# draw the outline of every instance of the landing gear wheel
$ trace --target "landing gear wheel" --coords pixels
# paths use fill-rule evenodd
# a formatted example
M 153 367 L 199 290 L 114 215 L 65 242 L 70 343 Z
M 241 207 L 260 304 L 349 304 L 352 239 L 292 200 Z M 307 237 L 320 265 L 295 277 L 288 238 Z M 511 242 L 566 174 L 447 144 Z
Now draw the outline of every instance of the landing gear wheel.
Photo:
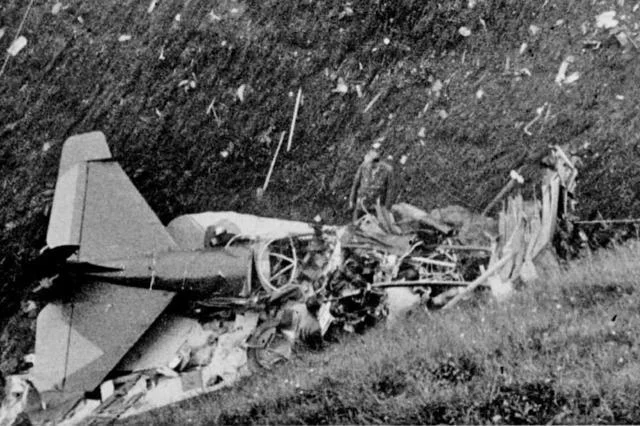
M 274 239 L 269 241 L 259 249 L 259 253 L 256 260 L 257 271 L 260 282 L 264 289 L 269 292 L 275 291 L 293 283 L 297 275 L 298 262 L 296 249 L 293 240 L 290 238 L 286 240 L 280 239 Z

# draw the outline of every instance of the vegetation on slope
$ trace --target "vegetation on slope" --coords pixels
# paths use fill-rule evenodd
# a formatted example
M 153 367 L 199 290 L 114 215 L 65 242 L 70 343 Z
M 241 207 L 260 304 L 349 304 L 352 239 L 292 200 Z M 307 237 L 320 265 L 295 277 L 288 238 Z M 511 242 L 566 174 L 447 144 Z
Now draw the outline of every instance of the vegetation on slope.
M 328 221 L 344 221 L 347 189 L 353 172 L 370 142 L 380 137 L 389 154 L 409 156 L 406 164 L 399 165 L 400 198 L 428 208 L 454 203 L 480 209 L 505 181 L 508 170 L 533 163 L 549 144 L 587 145 L 581 190 L 584 215 L 599 210 L 606 216 L 638 213 L 637 188 L 637 90 L 638 56 L 609 43 L 599 50 L 583 50 L 583 40 L 608 38 L 594 29 L 594 16 L 613 4 L 559 0 L 546 2 L 478 1 L 472 9 L 467 1 L 435 2 L 405 1 L 237 1 L 173 0 L 160 2 L 151 13 L 143 2 L 68 1 L 56 15 L 50 2 L 36 1 L 22 29 L 29 47 L 10 61 L 0 83 L 1 226 L 2 304 L 10 306 L 24 284 L 17 278 L 20 269 L 42 244 L 61 144 L 71 134 L 97 129 L 104 130 L 114 153 L 163 221 L 185 212 L 232 209 L 305 219 L 321 212 Z M 266 200 L 256 201 L 254 194 L 264 177 L 280 131 L 288 129 L 297 88 L 305 93 L 292 150 L 282 155 Z M 10 0 L 0 5 L 0 27 L 8 28 L 0 47 L 6 49 L 26 9 L 22 2 Z M 572 86 L 559 87 L 552 82 L 561 61 L 570 53 L 577 58 L 572 66 L 583 74 Z M 533 136 L 526 135 L 522 128 L 546 102 L 550 105 L 549 117 L 531 128 Z M 627 18 L 630 27 L 636 24 L 631 4 L 614 7 Z M 348 94 L 333 92 L 340 78 L 349 86 Z M 457 32 L 462 25 L 472 30 L 468 38 Z M 523 41 L 529 45 L 521 56 L 517 52 Z M 526 67 L 532 75 L 513 75 Z M 242 101 L 236 93 L 243 84 L 245 89 Z M 121 35 L 131 35 L 128 41 L 119 41 Z M 533 36 L 530 25 L 541 30 Z M 376 95 L 378 100 L 364 112 Z
M 640 420 L 640 341 L 635 331 L 640 325 L 638 282 L 640 271 L 637 261 L 639 246 L 601 253 L 593 259 L 586 259 L 539 282 L 537 286 L 521 290 L 510 302 L 499 304 L 490 299 L 469 301 L 450 311 L 430 313 L 418 312 L 387 328 L 381 326 L 361 337 L 347 336 L 343 342 L 328 345 L 323 351 L 308 353 L 273 372 L 251 377 L 234 389 L 209 395 L 127 420 L 131 424 L 397 424 L 547 424 L 551 422 L 569 424 L 637 424 Z
M 42 248 L 61 145 L 68 136 L 90 130 L 104 130 L 113 152 L 163 222 L 179 214 L 207 210 L 236 210 L 306 220 L 320 212 L 329 223 L 346 221 L 346 198 L 352 174 L 371 141 L 380 139 L 388 153 L 408 161 L 397 163 L 400 199 L 427 208 L 454 203 L 478 210 L 503 186 L 508 170 L 521 167 L 526 178 L 534 178 L 534 164 L 550 144 L 567 144 L 580 151 L 584 163 L 578 193 L 582 215 L 626 216 L 640 213 L 638 186 L 638 51 L 621 49 L 605 32 L 594 27 L 596 14 L 614 8 L 632 36 L 636 35 L 637 13 L 630 2 L 554 0 L 536 3 L 513 0 L 444 1 L 232 0 L 162 0 L 151 13 L 142 1 L 66 0 L 54 15 L 51 1 L 36 0 L 21 33 L 30 41 L 0 76 L 0 296 L 0 325 L 15 311 L 26 287 L 31 284 L 22 267 Z M 280 132 L 288 129 L 298 87 L 305 93 L 292 150 L 281 155 L 266 197 L 257 200 L 254 190 L 262 184 Z M 1 52 L 9 45 L 24 14 L 25 2 L 9 0 L 0 3 Z M 580 71 L 580 79 L 571 85 L 557 86 L 553 80 L 560 64 L 569 54 L 575 57 L 570 70 Z M 525 133 L 524 128 L 546 103 L 545 116 Z M 583 41 L 603 41 L 599 49 L 584 49 Z M 11 342 L 28 351 L 30 337 Z M 4 334 L 2 360 L 19 350 L 8 350 Z M 463 25 L 472 32 L 467 38 L 458 31 Z M 343 80 L 348 93 L 334 90 Z

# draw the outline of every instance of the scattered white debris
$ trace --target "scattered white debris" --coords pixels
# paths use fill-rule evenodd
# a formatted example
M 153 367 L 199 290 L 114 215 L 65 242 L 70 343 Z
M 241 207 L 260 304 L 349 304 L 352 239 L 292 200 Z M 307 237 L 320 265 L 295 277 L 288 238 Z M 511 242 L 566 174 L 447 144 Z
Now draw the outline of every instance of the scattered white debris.
M 132 36 L 127 34 L 123 34 L 118 37 L 118 41 L 121 42 L 126 42 L 132 39 Z
M 582 35 L 587 35 L 587 34 L 589 30 L 589 26 L 587 22 L 583 22 L 581 25 L 581 31 Z
M 182 80 L 178 83 L 178 87 L 183 87 L 185 91 L 186 92 L 197 87 L 196 86 L 195 75 L 193 79 L 186 79 Z
M 494 275 L 490 277 L 487 281 L 490 287 L 491 291 L 493 295 L 499 302 L 503 302 L 509 299 L 512 295 L 514 290 L 512 280 L 501 280 L 499 276 Z
M 441 80 L 437 78 L 432 84 L 430 90 L 432 94 L 436 97 L 439 97 L 444 86 Z
M 212 10 L 211 10 L 208 15 L 210 22 L 217 22 L 223 20 L 221 19 L 223 18 L 218 15 Z
M 477 3 L 477 0 L 468 0 L 468 8 L 471 9 L 475 7 Z
M 524 183 L 524 179 L 522 175 L 520 174 L 515 170 L 511 170 L 510 173 L 510 179 L 511 179 L 522 185 Z
M 616 18 L 615 20 L 616 12 L 614 11 L 608 11 L 602 13 L 596 17 L 596 27 L 603 29 L 611 29 L 617 27 L 619 22 Z
M 162 61 L 166 59 L 164 55 L 164 47 L 165 46 L 161 47 L 160 54 L 158 59 Z
M 625 31 L 617 31 L 619 32 L 615 33 L 615 38 L 618 42 L 621 47 L 625 48 L 629 46 L 631 40 L 630 39 Z M 616 30 L 611 30 L 614 31 Z
M 580 75 L 580 73 L 578 72 L 574 72 L 572 73 L 566 77 L 563 83 L 566 84 L 571 84 L 575 82 L 579 79 Z
M 623 100 L 626 98 L 622 95 L 616 95 L 616 99 L 619 100 Z
M 522 76 L 525 75 L 529 77 L 533 76 L 529 69 L 525 68 L 522 68 L 517 72 L 518 76 Z
M 334 93 L 346 94 L 348 91 L 348 85 L 347 85 L 342 77 L 340 77 L 339 79 L 338 77 L 338 82 L 336 88 L 331 91 Z
M 99 388 L 100 392 L 101 401 L 104 403 L 108 398 L 114 394 L 115 390 L 115 385 L 113 381 L 114 380 L 109 380 L 102 383 L 101 384 Z
M 358 98 L 362 98 L 364 96 L 362 88 L 363 87 L 359 84 L 355 86 L 355 87 L 357 94 Z
M 476 91 L 475 96 L 477 100 L 481 100 L 484 96 L 485 95 L 485 91 L 482 89 L 480 89 Z
M 532 36 L 536 36 L 540 31 L 540 27 L 532 24 L 532 25 L 529 26 L 529 31 Z
M 591 49 L 596 50 L 600 48 L 601 46 L 601 42 L 597 40 L 587 40 L 583 41 L 583 47 L 586 49 Z
M 406 155 L 402 155 L 399 161 L 399 162 L 401 165 L 405 165 L 408 160 L 408 156 Z
M 381 145 L 381 143 L 377 141 L 372 144 L 372 149 L 380 149 Z
M 53 15 L 57 15 L 60 11 L 62 7 L 62 3 L 58 1 L 52 7 L 51 12 Z
M 246 84 L 241 84 L 236 91 L 236 96 L 240 102 L 244 102 L 245 98 L 246 86 L 247 88 Z
M 554 28 L 557 27 L 562 26 L 565 22 L 565 20 L 563 19 L 558 19 L 554 24 Z
M 421 127 L 418 133 L 418 137 L 421 138 L 426 138 L 426 129 L 425 127 Z
M 564 83 L 567 77 L 566 74 L 568 68 L 570 64 L 574 62 L 574 57 L 572 56 L 567 56 L 563 61 L 560 66 L 557 74 L 555 80 L 556 84 L 561 85 Z
M 541 119 L 542 116 L 545 110 L 549 111 L 548 108 L 549 106 L 547 102 L 542 106 L 537 108 L 536 111 L 536 117 L 533 118 L 530 122 L 526 124 L 523 130 L 525 134 L 529 135 L 527 136 L 532 136 L 532 132 L 530 130 L 531 126 Z
M 26 380 L 18 376 L 7 376 L 5 388 L 3 389 L 5 396 L 1 402 L 0 407 L 0 425 L 9 425 L 18 424 L 18 416 L 25 411 L 28 403 L 28 397 L 30 389 Z
M 157 5 L 159 1 L 160 0 L 151 0 L 147 11 L 150 15 L 153 12 Z
M 174 16 L 174 21 L 176 22 L 180 22 L 181 20 L 181 14 L 176 14 L 175 18 Z
M 471 35 L 471 31 L 468 27 L 464 26 L 463 26 L 458 29 L 458 33 L 464 37 L 467 37 Z
M 520 55 L 524 54 L 528 47 L 528 44 L 525 42 L 520 46 L 519 51 L 519 55 Z
M 438 112 L 438 116 L 442 119 L 444 120 L 444 119 L 448 118 L 449 115 L 446 110 L 442 109 L 441 108 Z
M 220 156 L 224 159 L 228 158 L 229 156 L 229 151 L 225 150 L 224 150 L 220 152 Z
M 346 6 L 345 4 L 344 10 L 339 14 L 338 19 L 342 19 L 345 17 L 349 17 L 354 15 L 354 12 L 351 6 L 347 4 Z
M 17 226 L 18 225 L 14 222 L 13 221 L 5 223 L 5 230 L 9 231 L 15 229 Z
M 78 16 L 77 19 L 80 24 L 84 24 L 84 19 L 80 16 Z
M 28 313 L 33 311 L 37 309 L 37 307 L 36 303 L 32 300 L 26 300 L 28 301 L 22 303 L 21 309 L 23 313 Z
M 8 54 L 15 57 L 27 44 L 27 39 L 23 36 L 19 36 L 18 38 L 14 40 L 14 41 L 7 50 Z
M 487 26 L 485 20 L 483 18 L 479 18 L 479 21 L 482 26 L 484 31 L 485 31 L 486 34 L 487 31 Z
M 46 152 L 50 150 L 51 146 L 51 143 L 49 142 L 45 142 L 42 147 L 42 151 L 46 153 Z
M 386 36 L 383 40 L 383 42 L 385 45 L 389 45 L 390 43 L 390 39 L 387 37 Z

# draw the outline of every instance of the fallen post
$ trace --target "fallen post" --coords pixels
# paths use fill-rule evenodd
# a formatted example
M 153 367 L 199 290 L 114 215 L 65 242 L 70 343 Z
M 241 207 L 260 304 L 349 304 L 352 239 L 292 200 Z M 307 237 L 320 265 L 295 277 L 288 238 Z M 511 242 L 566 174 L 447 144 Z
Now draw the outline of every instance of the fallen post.
M 402 287 L 424 286 L 429 285 L 435 285 L 458 286 L 467 286 L 473 283 L 464 281 L 456 281 L 434 280 L 418 280 L 414 281 L 393 281 L 383 282 L 372 284 L 372 288 Z
M 455 268 L 456 264 L 455 262 L 449 262 L 432 259 L 421 257 L 414 256 L 406 259 L 409 262 L 427 264 L 449 268 Z
M 612 219 L 608 220 L 592 220 L 578 221 L 572 222 L 575 224 L 587 225 L 604 224 L 631 224 L 640 223 L 640 219 Z
M 460 245 L 428 245 L 426 246 L 422 246 L 426 249 L 433 249 L 435 250 L 444 249 L 456 251 L 482 251 L 491 252 L 491 247 L 487 246 Z

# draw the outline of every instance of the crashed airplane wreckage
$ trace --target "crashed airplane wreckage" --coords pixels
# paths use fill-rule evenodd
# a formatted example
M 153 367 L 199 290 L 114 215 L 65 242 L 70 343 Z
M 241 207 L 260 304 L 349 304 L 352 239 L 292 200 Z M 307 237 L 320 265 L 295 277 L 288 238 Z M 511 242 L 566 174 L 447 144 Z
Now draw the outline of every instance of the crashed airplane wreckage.
M 528 282 L 537 276 L 534 260 L 549 246 L 558 222 L 569 210 L 577 172 L 570 159 L 557 147 L 552 150 L 553 165 L 545 174 L 540 201 L 525 202 L 517 189 L 522 180 L 517 173 L 484 213 L 508 196 L 497 220 L 454 206 L 427 212 L 405 203 L 394 205 L 390 212 L 380 207 L 349 226 L 331 226 L 259 217 L 231 212 L 210 212 L 180 216 L 164 227 L 111 155 L 103 134 L 95 132 L 72 137 L 64 143 L 47 236 L 47 247 L 35 264 L 54 279 L 43 279 L 51 298 L 37 317 L 34 365 L 26 374 L 10 378 L 19 391 L 3 403 L 0 419 L 25 409 L 33 422 L 69 423 L 129 416 L 227 386 L 253 370 L 268 369 L 292 356 L 294 343 L 319 341 L 334 333 L 359 331 L 416 303 L 448 309 L 479 286 L 489 286 L 497 297 L 504 297 L 518 278 Z

